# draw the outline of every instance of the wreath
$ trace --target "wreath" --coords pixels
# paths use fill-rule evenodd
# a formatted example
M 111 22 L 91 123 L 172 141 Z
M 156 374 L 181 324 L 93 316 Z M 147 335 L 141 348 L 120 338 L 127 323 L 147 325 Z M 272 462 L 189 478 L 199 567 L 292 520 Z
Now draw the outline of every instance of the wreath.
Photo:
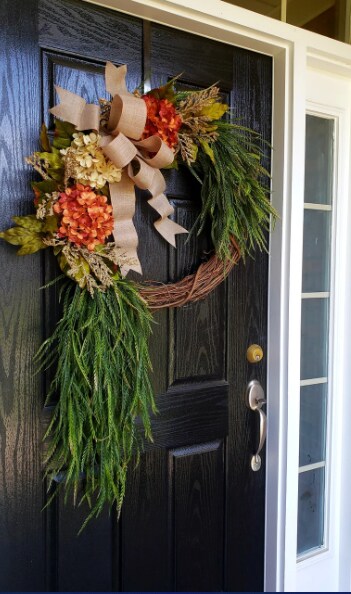
M 262 164 L 262 138 L 251 130 L 230 122 L 228 105 L 223 101 L 218 86 L 196 91 L 177 88 L 177 78 L 143 95 L 138 91 L 131 93 L 126 88 L 126 66 L 117 67 L 107 62 L 105 73 L 107 91 L 112 95 L 112 101 L 100 100 L 98 104 L 87 104 L 82 97 L 56 86 L 60 103 L 50 110 L 55 117 L 53 139 L 43 124 L 40 135 L 41 150 L 25 159 L 43 179 L 33 182 L 35 214 L 13 217 L 15 226 L 1 233 L 0 237 L 18 247 L 18 255 L 26 255 L 51 247 L 66 280 L 61 287 L 62 316 L 53 333 L 42 345 L 35 357 L 39 371 L 54 365 L 55 372 L 47 396 L 47 404 L 57 400 L 51 422 L 44 438 L 48 440 L 45 475 L 50 486 L 57 482 L 48 501 L 63 487 L 66 499 L 70 493 L 88 503 L 90 510 L 83 526 L 102 511 L 105 504 L 115 507 L 119 516 L 125 494 L 127 470 L 133 457 L 138 463 L 144 440 L 137 428 L 136 418 L 140 416 L 145 439 L 152 441 L 151 416 L 157 409 L 150 381 L 151 364 L 148 348 L 153 309 L 179 306 L 203 298 L 221 282 L 241 257 L 252 255 L 255 248 L 264 249 L 271 218 L 277 218 L 264 183 L 268 175 Z M 154 224 L 157 232 L 175 248 L 177 234 L 189 232 L 170 218 L 174 211 L 165 194 L 166 184 L 161 169 L 187 167 L 201 186 L 201 209 L 192 232 L 200 233 L 209 221 L 214 253 L 195 273 L 171 284 L 132 281 L 126 277 L 129 271 L 142 272 L 137 252 L 138 235 L 133 223 L 136 187 L 148 192 L 148 203 L 160 215 Z

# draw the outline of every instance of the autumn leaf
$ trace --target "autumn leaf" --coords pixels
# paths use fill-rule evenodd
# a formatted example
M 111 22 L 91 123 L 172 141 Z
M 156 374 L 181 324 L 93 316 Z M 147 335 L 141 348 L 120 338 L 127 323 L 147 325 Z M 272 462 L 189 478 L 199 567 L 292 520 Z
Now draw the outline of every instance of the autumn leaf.
M 39 232 L 43 230 L 43 223 L 36 218 L 36 215 L 29 215 L 25 216 L 13 216 L 12 218 L 16 225 L 34 232 Z
M 201 111 L 201 115 L 208 117 L 211 120 L 220 120 L 222 116 L 226 113 L 228 109 L 228 105 L 221 103 L 215 102 L 211 104 L 204 107 Z

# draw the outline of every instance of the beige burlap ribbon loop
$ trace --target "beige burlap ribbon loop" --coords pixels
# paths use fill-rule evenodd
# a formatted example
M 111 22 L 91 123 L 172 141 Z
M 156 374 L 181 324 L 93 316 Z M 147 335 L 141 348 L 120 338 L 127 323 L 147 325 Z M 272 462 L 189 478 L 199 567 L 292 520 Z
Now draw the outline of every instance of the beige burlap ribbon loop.
M 101 135 L 100 144 L 103 152 L 118 168 L 122 169 L 122 178 L 120 182 L 109 185 L 111 201 L 115 221 L 113 234 L 117 245 L 123 254 L 126 263 L 121 270 L 124 275 L 131 269 L 141 273 L 141 267 L 137 255 L 138 237 L 133 221 L 135 210 L 135 186 L 148 192 L 152 195 L 148 202 L 161 216 L 153 225 L 164 239 L 172 245 L 176 245 L 175 235 L 188 232 L 187 230 L 168 218 L 175 211 L 164 194 L 166 184 L 160 169 L 171 165 L 174 159 L 174 152 L 157 135 L 141 140 L 147 119 L 147 107 L 145 101 L 129 92 L 126 85 L 127 66 L 116 67 L 108 61 L 105 70 L 106 89 L 113 97 L 106 131 L 100 130 Z M 100 129 L 100 110 L 97 105 L 89 104 L 82 98 L 57 86 L 61 103 L 50 110 L 56 116 L 75 125 L 78 130 Z
M 100 141 L 100 145 L 104 153 L 117 167 L 122 169 L 128 165 L 136 156 L 138 151 L 134 144 L 122 133 L 118 133 L 116 137 L 110 136 L 103 136 Z
M 139 140 L 144 130 L 147 114 L 147 109 L 146 104 L 142 99 L 134 97 L 133 95 L 115 95 L 112 101 L 110 115 L 108 123 L 108 130 L 113 136 L 121 132 L 126 136 L 134 140 Z

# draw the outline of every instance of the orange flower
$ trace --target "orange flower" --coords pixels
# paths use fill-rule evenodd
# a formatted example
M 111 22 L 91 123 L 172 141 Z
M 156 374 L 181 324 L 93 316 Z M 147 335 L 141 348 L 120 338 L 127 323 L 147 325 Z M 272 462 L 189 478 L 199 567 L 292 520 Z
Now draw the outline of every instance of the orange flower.
M 145 102 L 147 106 L 147 119 L 142 139 L 155 135 L 159 136 L 170 148 L 174 148 L 178 143 L 178 132 L 182 124 L 181 116 L 177 113 L 173 104 L 166 99 L 158 99 L 151 95 L 145 95 L 141 97 Z
M 60 193 L 60 198 L 54 205 L 53 209 L 58 214 L 62 215 L 58 232 L 58 237 L 62 238 L 66 237 L 69 241 L 78 245 L 85 245 L 89 251 L 93 251 L 96 245 L 103 244 L 105 240 L 112 232 L 114 222 L 112 214 L 112 206 L 108 204 L 106 196 L 97 194 L 88 186 L 77 184 Z

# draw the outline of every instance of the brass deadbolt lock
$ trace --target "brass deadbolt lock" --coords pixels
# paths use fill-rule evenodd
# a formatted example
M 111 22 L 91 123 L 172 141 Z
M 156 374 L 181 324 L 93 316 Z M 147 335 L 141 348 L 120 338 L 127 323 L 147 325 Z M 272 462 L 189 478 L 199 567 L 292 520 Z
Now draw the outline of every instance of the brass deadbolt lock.
M 262 347 L 256 344 L 251 344 L 247 350 L 246 357 L 247 355 L 247 360 L 251 363 L 257 363 L 261 361 L 263 357 L 263 352 Z

